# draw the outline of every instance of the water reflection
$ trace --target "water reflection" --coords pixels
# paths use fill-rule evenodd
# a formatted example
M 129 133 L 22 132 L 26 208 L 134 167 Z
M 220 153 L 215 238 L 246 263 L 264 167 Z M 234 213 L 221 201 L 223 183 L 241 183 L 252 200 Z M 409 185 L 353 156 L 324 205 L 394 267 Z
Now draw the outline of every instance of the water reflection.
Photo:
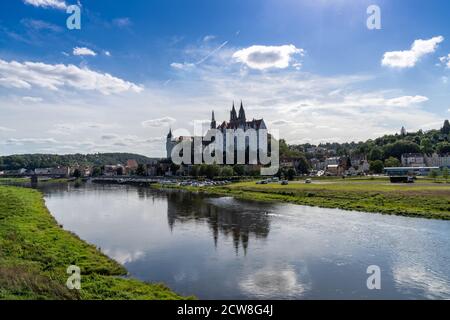
M 233 198 L 210 198 L 206 202 L 204 196 L 192 193 L 175 191 L 167 193 L 168 203 L 168 208 L 167 213 L 169 226 L 172 231 L 176 224 L 181 224 L 195 222 L 206 222 L 212 232 L 215 248 L 217 246 L 220 233 L 227 238 L 231 237 L 237 255 L 241 244 L 245 255 L 249 244 L 249 235 L 252 234 L 257 238 L 267 238 L 270 228 L 270 220 L 265 208 L 256 206 L 250 210 L 242 211 L 242 207 L 234 206 L 235 202 Z
M 132 276 L 147 281 L 165 283 L 181 294 L 189 295 L 193 294 L 203 299 L 309 299 L 356 298 L 387 299 L 450 298 L 450 222 L 437 221 L 305 207 L 295 205 L 261 203 L 175 191 L 159 191 L 129 186 L 87 185 L 75 189 L 72 185 L 40 186 L 45 193 L 47 205 L 58 222 L 84 239 L 102 248 L 105 253 L 124 264 Z M 380 266 L 382 273 L 382 291 L 369 291 L 366 286 L 367 267 L 374 264 Z

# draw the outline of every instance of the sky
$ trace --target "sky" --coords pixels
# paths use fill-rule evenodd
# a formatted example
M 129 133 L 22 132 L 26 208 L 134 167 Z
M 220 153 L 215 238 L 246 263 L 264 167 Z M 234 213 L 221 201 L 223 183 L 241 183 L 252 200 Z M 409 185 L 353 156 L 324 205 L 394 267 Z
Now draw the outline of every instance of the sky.
M 410 131 L 439 128 L 450 115 L 450 2 L 443 0 L 428 1 L 414 0 L 381 1 L 323 0 L 169 0 L 159 1 L 137 0 L 8 0 L 0 2 L 0 155 L 31 153 L 59 153 L 133 152 L 154 157 L 165 156 L 165 139 L 170 127 L 178 135 L 192 134 L 194 121 L 208 122 L 214 109 L 218 123 L 228 119 L 233 100 L 238 106 L 242 100 L 249 119 L 265 119 L 269 129 L 278 130 L 281 137 L 293 144 L 306 143 L 363 141 L 380 135 L 399 132 L 403 125 Z M 80 7 L 81 29 L 69 29 L 65 21 L 71 16 L 66 11 L 71 4 Z M 367 21 L 374 13 L 366 11 L 373 4 L 380 9 L 380 29 L 368 28 Z

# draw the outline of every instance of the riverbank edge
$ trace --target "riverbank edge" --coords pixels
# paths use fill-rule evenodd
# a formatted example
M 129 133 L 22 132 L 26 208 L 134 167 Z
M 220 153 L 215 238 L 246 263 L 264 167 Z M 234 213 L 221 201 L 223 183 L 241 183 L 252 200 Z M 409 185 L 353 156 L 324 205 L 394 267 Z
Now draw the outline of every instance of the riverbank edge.
M 0 186 L 0 299 L 11 300 L 175 300 L 194 299 L 194 297 L 183 297 L 175 293 L 163 284 L 152 284 L 129 278 L 125 278 L 127 272 L 125 268 L 117 262 L 101 252 L 100 249 L 82 240 L 75 234 L 65 230 L 58 224 L 46 206 L 42 193 L 38 191 L 26 188 L 10 186 Z M 69 290 L 66 285 L 68 279 L 67 268 L 72 265 L 77 265 L 81 271 L 81 290 Z
M 312 198 L 309 193 L 304 196 L 297 194 L 286 194 L 274 192 L 270 192 L 266 190 L 256 191 L 251 191 L 243 189 L 233 189 L 227 186 L 219 187 L 197 187 L 187 186 L 169 185 L 153 184 L 149 186 L 154 189 L 164 190 L 165 189 L 173 189 L 215 196 L 223 196 L 234 197 L 238 199 L 247 200 L 268 202 L 277 203 L 289 203 L 298 205 L 331 209 L 339 209 L 351 212 L 361 212 L 408 217 L 413 218 L 419 218 L 450 221 L 450 213 L 441 212 L 413 211 L 416 210 L 413 206 L 407 210 L 404 209 L 392 208 L 385 206 L 386 202 L 381 205 L 370 206 L 364 205 L 357 201 L 352 202 L 347 199 L 343 200 L 337 197 L 333 203 L 317 203 L 318 198 L 320 202 L 320 194 L 315 194 Z M 314 201 L 311 200 L 315 197 Z

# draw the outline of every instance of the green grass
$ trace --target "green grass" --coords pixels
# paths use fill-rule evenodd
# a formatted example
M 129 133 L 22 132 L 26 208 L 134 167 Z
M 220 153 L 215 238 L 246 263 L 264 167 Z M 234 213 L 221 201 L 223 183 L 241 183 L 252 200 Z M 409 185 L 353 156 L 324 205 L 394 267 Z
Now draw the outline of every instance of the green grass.
M 285 186 L 278 184 L 257 185 L 255 181 L 238 183 L 217 187 L 180 187 L 191 191 L 230 196 L 252 200 L 286 202 L 310 206 L 368 212 L 437 219 L 450 220 L 450 186 L 446 184 L 436 184 L 426 180 L 420 180 L 414 184 L 391 184 L 386 178 L 366 179 L 345 179 L 314 179 L 314 184 L 306 184 L 302 181 L 291 183 Z
M 100 252 L 95 246 L 86 243 L 73 234 L 62 229 L 50 214 L 45 206 L 42 195 L 37 191 L 23 188 L 0 186 L 0 299 L 88 299 L 92 300 L 105 299 L 183 299 L 162 284 L 148 284 L 133 279 L 123 278 L 127 273 L 124 267 Z M 69 265 L 76 265 L 81 268 L 81 290 L 70 290 L 65 286 L 68 276 L 65 271 Z

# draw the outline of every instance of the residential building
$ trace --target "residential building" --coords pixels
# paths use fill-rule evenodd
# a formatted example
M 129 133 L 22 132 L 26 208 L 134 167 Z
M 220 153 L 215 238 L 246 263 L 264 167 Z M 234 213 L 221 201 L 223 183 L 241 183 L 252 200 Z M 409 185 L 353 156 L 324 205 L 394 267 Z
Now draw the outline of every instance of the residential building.
M 401 157 L 401 162 L 403 167 L 424 167 L 426 166 L 425 162 L 425 158 L 423 154 L 417 153 L 411 153 L 409 154 L 403 154 Z

